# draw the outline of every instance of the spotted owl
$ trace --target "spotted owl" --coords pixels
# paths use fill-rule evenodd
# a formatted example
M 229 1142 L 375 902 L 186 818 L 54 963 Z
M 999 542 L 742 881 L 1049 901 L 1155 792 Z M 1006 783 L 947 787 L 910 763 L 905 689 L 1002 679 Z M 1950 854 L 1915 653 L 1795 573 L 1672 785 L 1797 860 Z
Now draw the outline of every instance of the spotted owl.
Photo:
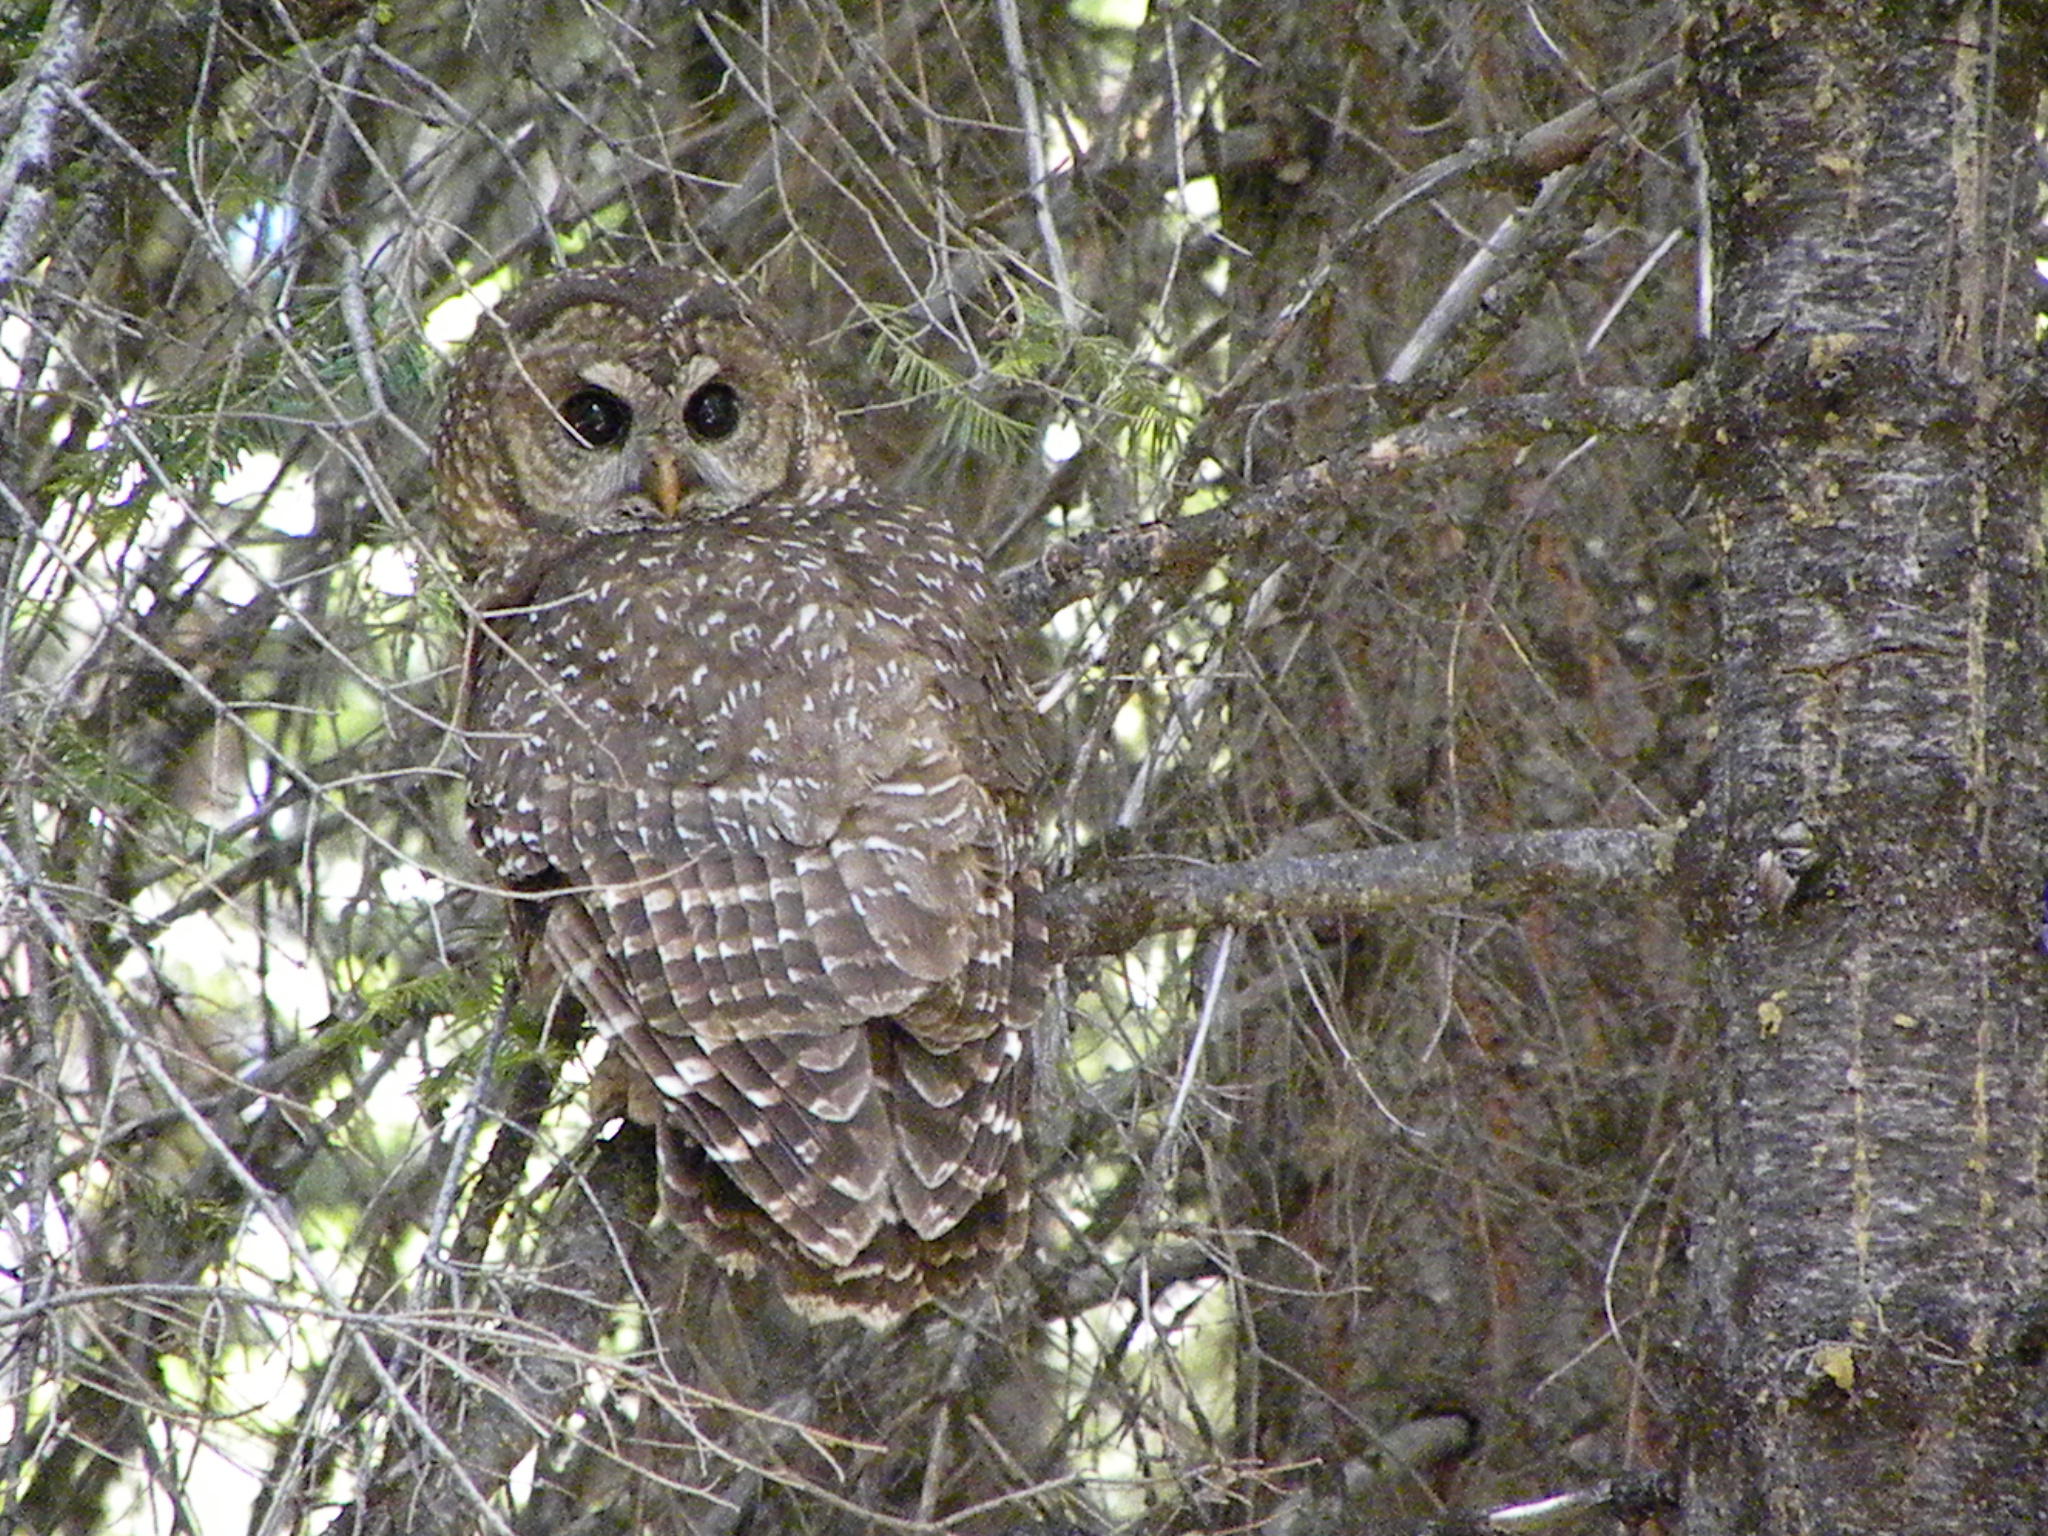
M 434 449 L 437 504 L 474 605 L 463 710 L 472 834 L 507 891 L 527 986 L 573 994 L 624 1065 L 633 1113 L 655 1125 L 665 1213 L 724 1266 L 766 1272 L 802 1311 L 882 1323 L 986 1275 L 1019 1250 L 1029 1217 L 1023 1137 L 1034 1033 L 1049 967 L 1029 805 L 1043 765 L 1010 631 L 978 561 L 932 513 L 882 497 L 861 476 L 831 411 L 788 347 L 728 286 L 673 269 L 619 267 L 534 282 L 483 324 L 458 364 Z

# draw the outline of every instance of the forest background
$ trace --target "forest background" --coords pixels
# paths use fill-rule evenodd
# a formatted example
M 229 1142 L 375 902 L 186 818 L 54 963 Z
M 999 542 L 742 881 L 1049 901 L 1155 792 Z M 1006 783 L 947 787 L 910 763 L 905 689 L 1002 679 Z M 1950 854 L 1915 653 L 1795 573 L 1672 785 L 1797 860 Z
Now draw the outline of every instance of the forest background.
M 742 0 L 55 2 L 0 14 L 0 1532 L 1404 1532 L 1539 1501 L 1569 1528 L 1741 1533 L 2048 1529 L 2048 1008 L 2040 178 L 2048 20 L 2036 0 L 1302 0 Z M 1064 975 L 1034 1121 L 1040 1217 L 1032 1252 L 992 1295 L 886 1333 L 804 1327 L 652 1225 L 645 1146 L 588 1118 L 586 1055 L 508 1002 L 503 906 L 464 836 L 452 678 L 464 614 L 433 534 L 425 451 L 449 357 L 486 303 L 562 265 L 653 259 L 721 270 L 764 298 L 814 360 L 873 473 L 980 544 L 1036 649 L 1037 689 L 1058 744 L 1042 817 Z

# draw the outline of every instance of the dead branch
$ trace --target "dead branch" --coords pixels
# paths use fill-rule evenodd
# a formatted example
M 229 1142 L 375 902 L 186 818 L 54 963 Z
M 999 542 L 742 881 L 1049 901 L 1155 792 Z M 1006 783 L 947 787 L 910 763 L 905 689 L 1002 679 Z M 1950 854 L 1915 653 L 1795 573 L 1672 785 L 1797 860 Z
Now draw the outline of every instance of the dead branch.
M 1053 948 L 1065 958 L 1122 952 L 1149 935 L 1174 929 L 1255 923 L 1280 918 L 1316 919 L 1359 916 L 1426 906 L 1513 901 L 1538 893 L 1644 887 L 1668 874 L 1677 835 L 1674 828 L 1591 828 L 1467 837 L 1316 856 L 1262 858 L 1224 865 L 1191 865 L 1132 859 L 1107 878 L 1072 883 L 1054 893 L 1051 903 Z
M 1469 453 L 1531 443 L 1548 436 L 1618 433 L 1678 435 L 1692 419 L 1696 391 L 1689 383 L 1666 389 L 1624 387 L 1548 391 L 1477 401 L 1386 434 L 1364 447 L 1318 461 L 1217 508 L 1188 517 L 1089 534 L 1051 548 L 1037 562 L 1009 573 L 1003 583 L 1010 606 L 1022 621 L 1036 625 L 1069 604 L 1120 582 L 1171 572 L 1195 573 L 1256 542 L 1274 528 L 1292 525 L 1352 487 Z

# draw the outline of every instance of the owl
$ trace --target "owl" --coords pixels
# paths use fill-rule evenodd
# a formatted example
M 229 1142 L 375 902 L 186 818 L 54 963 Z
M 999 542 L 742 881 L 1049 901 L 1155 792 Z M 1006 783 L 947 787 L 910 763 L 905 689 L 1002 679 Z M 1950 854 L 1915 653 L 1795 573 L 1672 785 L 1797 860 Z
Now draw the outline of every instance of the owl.
M 474 607 L 462 716 L 472 834 L 511 898 L 515 944 L 528 988 L 578 1000 L 627 1077 L 629 1113 L 654 1124 L 664 1213 L 729 1270 L 767 1273 L 802 1312 L 883 1324 L 985 1276 L 1017 1254 L 1029 1220 L 1024 1135 L 1034 1036 L 1047 989 L 1046 930 L 1030 806 L 1042 769 L 1037 720 L 1004 618 L 978 560 L 932 513 L 880 496 L 861 476 L 829 406 L 775 331 L 724 284 L 665 267 L 574 272 L 529 285 L 481 327 L 457 365 L 433 452 L 437 507 Z

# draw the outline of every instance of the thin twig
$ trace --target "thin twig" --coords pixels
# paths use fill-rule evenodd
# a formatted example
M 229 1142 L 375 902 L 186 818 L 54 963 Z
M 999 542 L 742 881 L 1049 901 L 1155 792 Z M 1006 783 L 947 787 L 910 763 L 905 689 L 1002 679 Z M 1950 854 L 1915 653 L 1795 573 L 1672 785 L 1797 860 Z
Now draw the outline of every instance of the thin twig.
M 1042 119 L 1022 35 L 1016 0 L 998 0 L 997 10 L 1006 56 L 1021 116 L 1030 196 L 1033 200 L 1040 239 L 1047 259 L 1049 281 L 1057 297 L 1063 322 L 1071 331 L 1078 331 L 1084 318 L 1073 289 L 1049 193 L 1048 174 L 1041 131 Z

